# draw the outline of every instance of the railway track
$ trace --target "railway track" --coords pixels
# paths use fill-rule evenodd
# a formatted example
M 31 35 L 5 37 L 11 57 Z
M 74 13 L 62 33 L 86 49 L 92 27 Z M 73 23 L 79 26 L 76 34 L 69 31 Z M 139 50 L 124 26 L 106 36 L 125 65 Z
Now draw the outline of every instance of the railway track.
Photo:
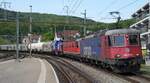
M 110 74 L 112 76 L 116 76 L 127 81 L 131 83 L 150 83 L 150 78 L 145 76 L 140 73 L 132 73 L 122 74 L 113 72 L 109 70 L 100 68 L 96 66 L 92 66 L 95 68 L 101 71 L 104 71 L 106 74 Z
M 69 62 L 59 57 L 53 56 L 49 56 L 45 54 L 33 54 L 34 57 L 45 59 L 54 66 L 55 70 L 56 70 L 58 75 L 61 82 L 62 83 L 93 83 L 93 81 L 92 77 L 91 77 L 85 73 L 83 72 L 78 68 L 73 65 Z M 104 69 L 97 67 L 99 66 L 93 65 L 92 66 L 94 68 L 98 70 L 96 71 L 102 71 L 106 73 L 104 74 L 108 74 L 113 77 L 114 76 L 119 77 L 117 78 L 123 79 L 130 83 L 150 83 L 150 78 L 145 76 L 140 73 L 135 73 L 129 74 L 123 75 L 125 74 L 118 74 Z M 0 59 L 7 59 L 7 57 L 9 57 L 13 57 L 9 55 L 9 56 L 6 54 L 6 56 L 0 57 Z M 83 64 L 86 64 L 86 65 L 92 67 L 90 66 L 92 65 L 90 65 L 86 63 Z M 65 59 L 69 60 L 73 60 L 71 59 L 65 58 Z M 11 53 L 7 53 L 10 54 L 14 54 L 12 52 Z M 80 62 L 82 65 L 83 63 L 82 61 L 82 63 Z M 23 53 L 21 53 L 22 55 L 23 55 Z M 24 55 L 28 55 L 26 54 L 24 54 Z M 75 61 L 78 62 L 80 61 Z M 43 56 L 44 55 L 46 56 Z
M 0 62 L 9 60 L 14 59 L 15 59 L 15 53 L 14 52 L 6 51 L 8 52 L 1 51 L 0 54 Z
M 58 76 L 59 74 L 59 79 L 60 79 L 62 83 L 94 83 L 94 80 L 96 79 L 94 79 L 82 71 L 78 69 L 74 65 L 67 61 L 59 57 L 49 56 L 45 57 L 41 56 L 38 56 L 38 57 L 46 59 L 49 63 L 51 63 L 57 72 Z M 114 77 L 118 77 L 118 79 L 122 79 L 126 81 L 128 83 L 141 83 L 141 82 L 135 79 L 131 78 L 128 76 L 123 75 L 119 74 L 106 70 L 99 68 L 95 66 L 91 66 L 94 67 L 96 69 L 98 70 L 96 71 L 102 71 L 106 73 L 104 74 L 107 74 L 113 77 L 116 76 Z M 147 83 L 146 81 L 143 82 Z M 85 78 L 80 78 L 83 77 Z M 98 81 L 97 83 L 99 83 Z
M 96 69 L 97 71 L 101 71 L 106 75 L 110 75 L 108 76 L 116 78 L 117 76 L 117 79 L 124 80 L 124 82 L 122 83 L 140 83 L 138 81 L 127 77 L 124 77 L 124 76 L 110 71 L 100 68 L 95 65 L 93 65 L 92 68 Z M 92 66 L 88 64 L 87 64 L 86 65 L 91 67 Z M 69 63 L 69 62 L 68 61 L 68 63 Z M 81 62 L 81 64 L 82 64 L 82 63 Z M 99 83 L 99 82 L 98 81 L 98 83 Z
M 149 81 L 150 83 L 150 77 L 148 77 L 141 74 L 143 73 L 137 72 L 139 73 L 134 73 L 135 76 L 136 74 L 136 76 L 144 79 Z
M 61 81 L 63 83 L 76 83 L 74 81 L 69 73 L 65 71 L 64 67 L 60 66 L 60 64 L 54 61 L 52 61 L 48 59 L 47 60 L 48 62 L 52 64 L 55 69 L 56 72 L 57 70 L 57 74 L 59 77 L 59 81 Z
M 139 73 L 135 72 L 137 73 L 131 73 L 131 74 L 126 76 L 126 77 L 131 79 L 136 80 L 140 83 L 150 83 L 150 78 L 145 76 L 138 72 Z
M 150 78 L 143 75 L 141 74 L 143 73 L 134 73 L 130 74 L 132 73 L 124 74 L 119 74 L 106 69 L 101 68 L 96 65 L 93 65 L 92 63 L 92 65 L 88 63 L 83 63 L 87 65 L 87 66 L 91 66 L 96 69 L 96 70 L 106 72 L 104 73 L 108 74 L 113 77 L 114 76 L 118 77 L 119 78 L 123 79 L 129 82 L 130 83 L 150 83 Z M 80 61 L 81 65 L 83 62 L 81 63 Z M 77 62 L 79 62 L 78 60 Z M 68 59 L 68 58 L 67 57 L 67 59 Z M 72 59 L 71 58 L 71 60 L 72 60 Z
M 0 62 L 9 60 L 17 58 L 16 57 L 16 53 L 12 51 L 0 51 Z M 19 53 L 20 57 L 19 55 L 19 59 L 22 59 L 26 57 L 27 56 L 29 55 L 26 53 Z
M 39 56 L 40 58 L 44 58 L 45 59 L 51 64 L 52 64 L 57 73 L 58 77 L 59 75 L 59 81 L 60 79 L 61 83 L 93 83 L 93 79 L 87 74 L 83 72 L 79 69 L 73 65 L 58 57 L 54 57 L 53 55 L 53 57 L 49 56 L 45 57 L 41 56 L 43 57 Z
M 99 70 L 100 70 L 112 75 L 113 76 L 114 75 L 122 79 L 126 80 L 131 83 L 150 83 L 150 78 L 142 75 L 138 73 L 134 73 L 122 74 L 115 73 L 108 70 L 98 69 Z

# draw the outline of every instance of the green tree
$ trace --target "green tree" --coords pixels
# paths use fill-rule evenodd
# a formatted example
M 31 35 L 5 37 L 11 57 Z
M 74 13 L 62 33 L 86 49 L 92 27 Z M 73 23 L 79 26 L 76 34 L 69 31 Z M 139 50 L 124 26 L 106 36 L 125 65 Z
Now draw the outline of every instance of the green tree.
M 1 37 L 0 38 L 0 43 L 1 45 L 5 44 L 9 44 L 11 43 L 7 40 Z
M 44 33 L 42 36 L 42 41 L 50 41 L 54 39 L 54 33 L 50 32 L 46 32 L 48 33 Z

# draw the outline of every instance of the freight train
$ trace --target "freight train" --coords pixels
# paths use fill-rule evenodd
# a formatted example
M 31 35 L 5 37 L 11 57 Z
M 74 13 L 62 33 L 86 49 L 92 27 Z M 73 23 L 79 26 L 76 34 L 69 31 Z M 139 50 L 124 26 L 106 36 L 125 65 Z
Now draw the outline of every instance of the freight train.
M 138 30 L 130 29 L 115 29 L 117 30 L 113 30 L 101 31 L 90 36 L 76 40 L 63 40 L 63 41 L 57 38 L 52 42 L 48 43 L 42 43 L 41 47 L 37 44 L 36 43 L 37 47 L 32 47 L 33 45 L 32 46 L 31 44 L 31 49 L 34 50 L 38 48 L 42 48 L 40 50 L 36 50 L 36 51 L 45 52 L 44 48 L 45 50 L 46 48 L 46 52 L 52 53 L 56 55 L 60 55 L 63 56 L 63 55 L 71 57 L 82 60 L 83 61 L 88 61 L 91 63 L 92 63 L 96 64 L 105 68 L 109 68 L 116 72 L 122 72 L 120 73 L 131 72 L 140 71 L 140 66 L 142 62 L 143 59 L 142 54 L 140 40 L 140 33 Z M 0 46 L 0 49 L 3 50 L 8 50 L 9 46 L 8 44 L 6 48 L 3 44 L 3 46 Z
M 112 30 L 102 31 L 94 35 L 84 38 L 81 39 L 77 41 L 63 41 L 63 53 L 65 54 L 69 54 L 75 56 L 84 60 L 87 60 L 93 63 L 101 65 L 102 67 L 109 68 L 117 72 L 133 72 L 138 71 L 140 70 L 140 66 L 142 62 L 143 57 L 142 56 L 141 46 L 140 41 L 140 33 L 138 30 L 130 29 L 115 29 L 117 30 Z

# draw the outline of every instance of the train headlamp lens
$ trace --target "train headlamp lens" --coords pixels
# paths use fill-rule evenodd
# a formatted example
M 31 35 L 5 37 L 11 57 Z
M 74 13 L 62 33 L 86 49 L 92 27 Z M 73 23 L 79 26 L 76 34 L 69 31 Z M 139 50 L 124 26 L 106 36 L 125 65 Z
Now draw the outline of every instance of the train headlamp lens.
M 118 54 L 117 53 L 116 58 L 120 58 L 122 56 Z
M 136 54 L 136 56 L 139 56 L 139 54 Z

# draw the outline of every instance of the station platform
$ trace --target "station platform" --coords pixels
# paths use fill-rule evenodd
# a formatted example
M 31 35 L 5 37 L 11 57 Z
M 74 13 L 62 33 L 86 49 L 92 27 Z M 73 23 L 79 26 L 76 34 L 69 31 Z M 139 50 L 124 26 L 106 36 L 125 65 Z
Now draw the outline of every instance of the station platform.
M 146 66 L 150 66 L 150 56 L 146 56 L 145 58 L 145 62 Z
M 145 62 L 146 64 L 146 66 L 150 66 L 150 60 L 149 60 Z
M 1 62 L 0 63 L 0 83 L 59 83 L 59 81 L 55 71 L 54 70 L 51 64 L 50 65 L 47 61 L 35 58 L 24 58 L 26 59 L 22 59 L 21 62 L 15 61 L 17 60 L 12 60 Z

